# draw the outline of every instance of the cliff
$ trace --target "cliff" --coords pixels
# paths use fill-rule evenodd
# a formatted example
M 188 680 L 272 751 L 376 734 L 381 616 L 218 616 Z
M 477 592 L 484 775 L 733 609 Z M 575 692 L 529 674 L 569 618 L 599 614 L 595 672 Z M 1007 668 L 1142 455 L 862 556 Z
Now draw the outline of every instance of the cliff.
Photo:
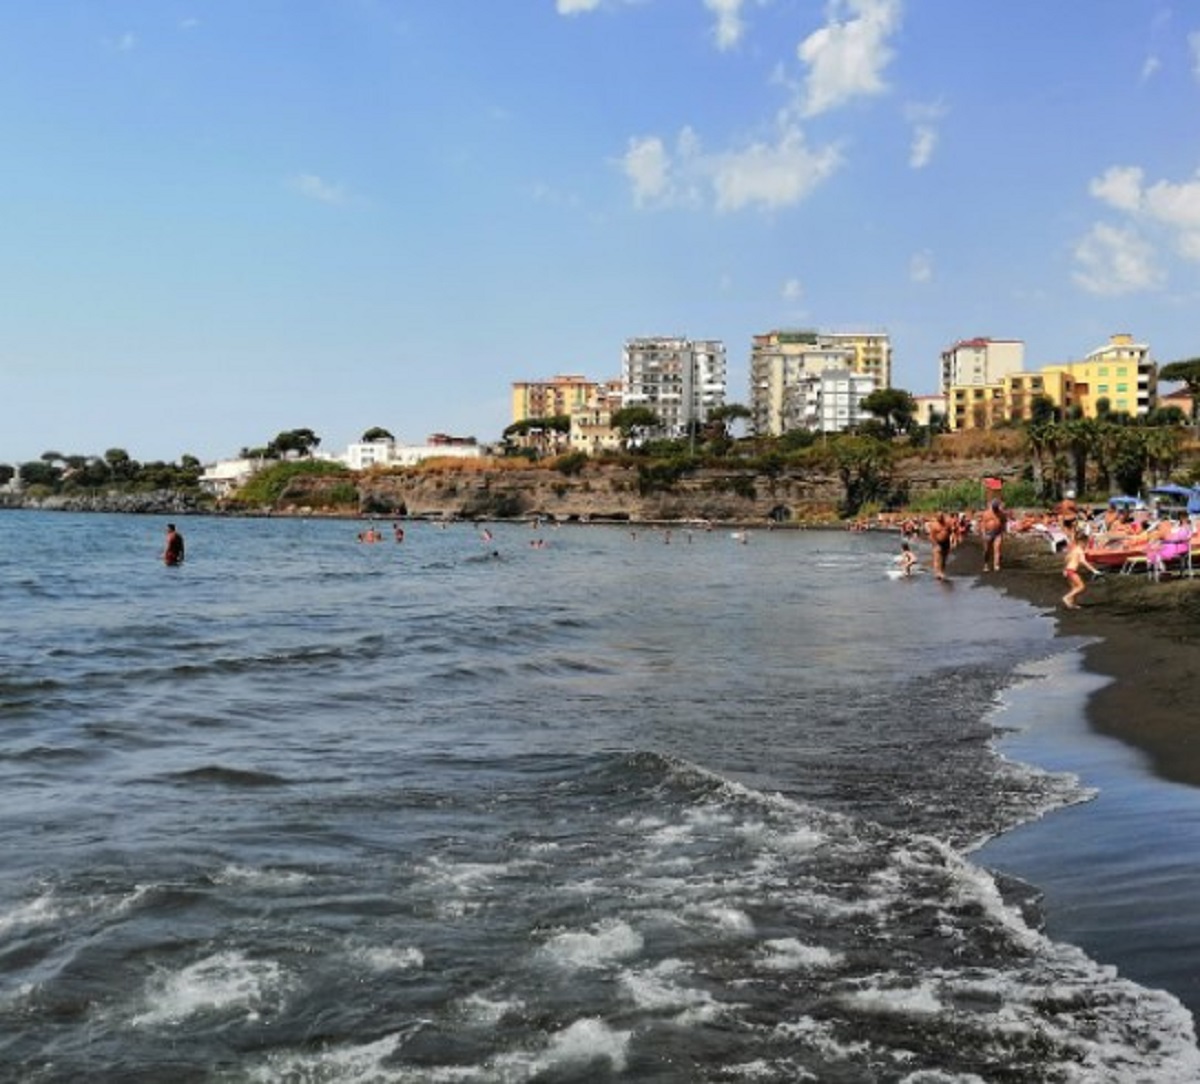
M 576 474 L 564 474 L 552 468 L 424 468 L 387 472 L 365 472 L 354 479 L 358 508 L 346 506 L 347 478 L 299 477 L 292 481 L 272 511 L 298 513 L 359 512 L 389 516 L 502 519 L 540 516 L 562 520 L 679 521 L 700 519 L 729 522 L 816 522 L 834 519 L 846 496 L 845 486 L 837 474 L 809 470 L 772 473 L 706 468 L 680 474 L 662 463 L 642 466 L 588 464 Z M 975 482 L 988 475 L 1016 478 L 1024 464 L 993 459 L 933 460 L 915 458 L 901 460 L 891 471 L 891 488 L 910 499 L 965 481 Z

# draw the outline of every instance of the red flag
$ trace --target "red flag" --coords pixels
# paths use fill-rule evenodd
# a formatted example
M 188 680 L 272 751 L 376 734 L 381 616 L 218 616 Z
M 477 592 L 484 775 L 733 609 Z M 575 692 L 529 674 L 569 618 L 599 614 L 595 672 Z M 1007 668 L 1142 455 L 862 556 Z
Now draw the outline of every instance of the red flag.
M 999 478 L 989 477 L 982 480 L 984 487 L 990 490 L 998 490 L 1002 488 L 1003 482 Z

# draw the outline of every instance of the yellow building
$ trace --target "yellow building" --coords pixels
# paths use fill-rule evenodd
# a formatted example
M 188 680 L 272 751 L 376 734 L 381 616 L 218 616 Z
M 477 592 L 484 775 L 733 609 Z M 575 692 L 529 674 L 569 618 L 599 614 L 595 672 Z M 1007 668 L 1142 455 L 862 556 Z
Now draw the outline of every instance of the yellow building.
M 596 382 L 579 375 L 557 375 L 547 380 L 512 382 L 512 422 L 561 416 L 570 416 L 585 409 L 594 402 L 599 386 Z
M 1105 399 L 1111 412 L 1142 416 L 1155 409 L 1157 397 L 1157 368 L 1150 359 L 1148 344 L 1134 342 L 1131 334 L 1112 335 L 1109 343 L 1092 351 L 1081 361 L 1043 367 L 1043 374 L 1062 374 L 1069 377 L 1072 385 L 1070 406 L 1080 408 L 1084 417 L 1094 418 L 1098 415 L 1097 404 Z
M 946 394 L 947 411 L 946 420 L 948 428 L 952 431 L 990 428 L 1006 420 L 1005 387 L 1004 383 L 979 384 L 967 384 L 951 385 Z
M 1075 404 L 1074 380 L 1070 373 L 1052 367 L 1036 373 L 1024 372 L 1011 373 L 1004 378 L 1002 395 L 1004 402 L 1003 415 L 1006 421 L 1026 423 L 1033 418 L 1033 404 L 1040 398 L 1048 399 L 1063 417 Z

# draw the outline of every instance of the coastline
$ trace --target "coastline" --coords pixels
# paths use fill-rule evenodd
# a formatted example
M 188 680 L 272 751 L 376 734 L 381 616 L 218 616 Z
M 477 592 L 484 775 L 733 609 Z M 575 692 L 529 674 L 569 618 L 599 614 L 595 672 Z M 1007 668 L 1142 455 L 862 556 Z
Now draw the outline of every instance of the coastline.
M 1061 608 L 1063 556 L 1049 552 L 1043 539 L 1006 538 L 1000 572 L 983 574 L 981 544 L 972 537 L 955 550 L 951 567 L 957 574 L 974 574 L 980 583 L 1057 614 L 1057 635 L 1089 638 L 1081 652 L 1086 671 L 1110 679 L 1087 699 L 1086 715 L 1090 727 L 1100 734 L 1117 739 L 1143 753 L 1151 771 L 1162 780 L 1200 788 L 1200 726 L 1195 721 L 1195 692 L 1200 674 L 1200 577 L 1153 582 L 1143 574 L 1106 573 L 1100 580 L 1089 581 L 1078 612 Z
M 1063 554 L 1051 554 L 1044 541 L 1019 539 L 1010 549 L 1006 539 L 1001 572 L 983 574 L 980 542 L 973 538 L 954 551 L 950 572 L 1027 602 L 1055 620 L 1055 638 L 1074 641 L 1070 654 L 1049 662 L 1050 685 L 1035 683 L 1014 691 L 1022 715 L 1037 722 L 1002 740 L 1011 756 L 1045 770 L 1072 773 L 1093 796 L 1089 800 L 1062 808 L 985 843 L 976 856 L 985 866 L 1035 886 L 1043 930 L 1054 939 L 1078 946 L 1094 959 L 1114 966 L 1122 977 L 1173 995 L 1200 1021 L 1200 978 L 1192 966 L 1200 943 L 1200 862 L 1200 748 L 1193 704 L 1200 616 L 1200 578 L 1156 583 L 1139 575 L 1108 574 L 1089 584 L 1077 612 L 1061 607 Z

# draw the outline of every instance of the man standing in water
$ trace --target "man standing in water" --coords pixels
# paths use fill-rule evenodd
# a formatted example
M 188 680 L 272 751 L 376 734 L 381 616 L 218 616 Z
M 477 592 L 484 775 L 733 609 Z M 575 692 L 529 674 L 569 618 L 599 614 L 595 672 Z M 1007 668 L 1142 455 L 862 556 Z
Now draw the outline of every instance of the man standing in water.
M 168 523 L 166 530 L 166 544 L 162 556 L 164 563 L 169 566 L 176 566 L 183 563 L 185 554 L 184 540 L 182 534 L 177 531 L 174 523 Z
M 939 512 L 935 518 L 927 523 L 927 529 L 932 546 L 932 560 L 935 577 L 939 581 L 945 579 L 945 567 L 951 546 L 952 528 L 944 512 Z

